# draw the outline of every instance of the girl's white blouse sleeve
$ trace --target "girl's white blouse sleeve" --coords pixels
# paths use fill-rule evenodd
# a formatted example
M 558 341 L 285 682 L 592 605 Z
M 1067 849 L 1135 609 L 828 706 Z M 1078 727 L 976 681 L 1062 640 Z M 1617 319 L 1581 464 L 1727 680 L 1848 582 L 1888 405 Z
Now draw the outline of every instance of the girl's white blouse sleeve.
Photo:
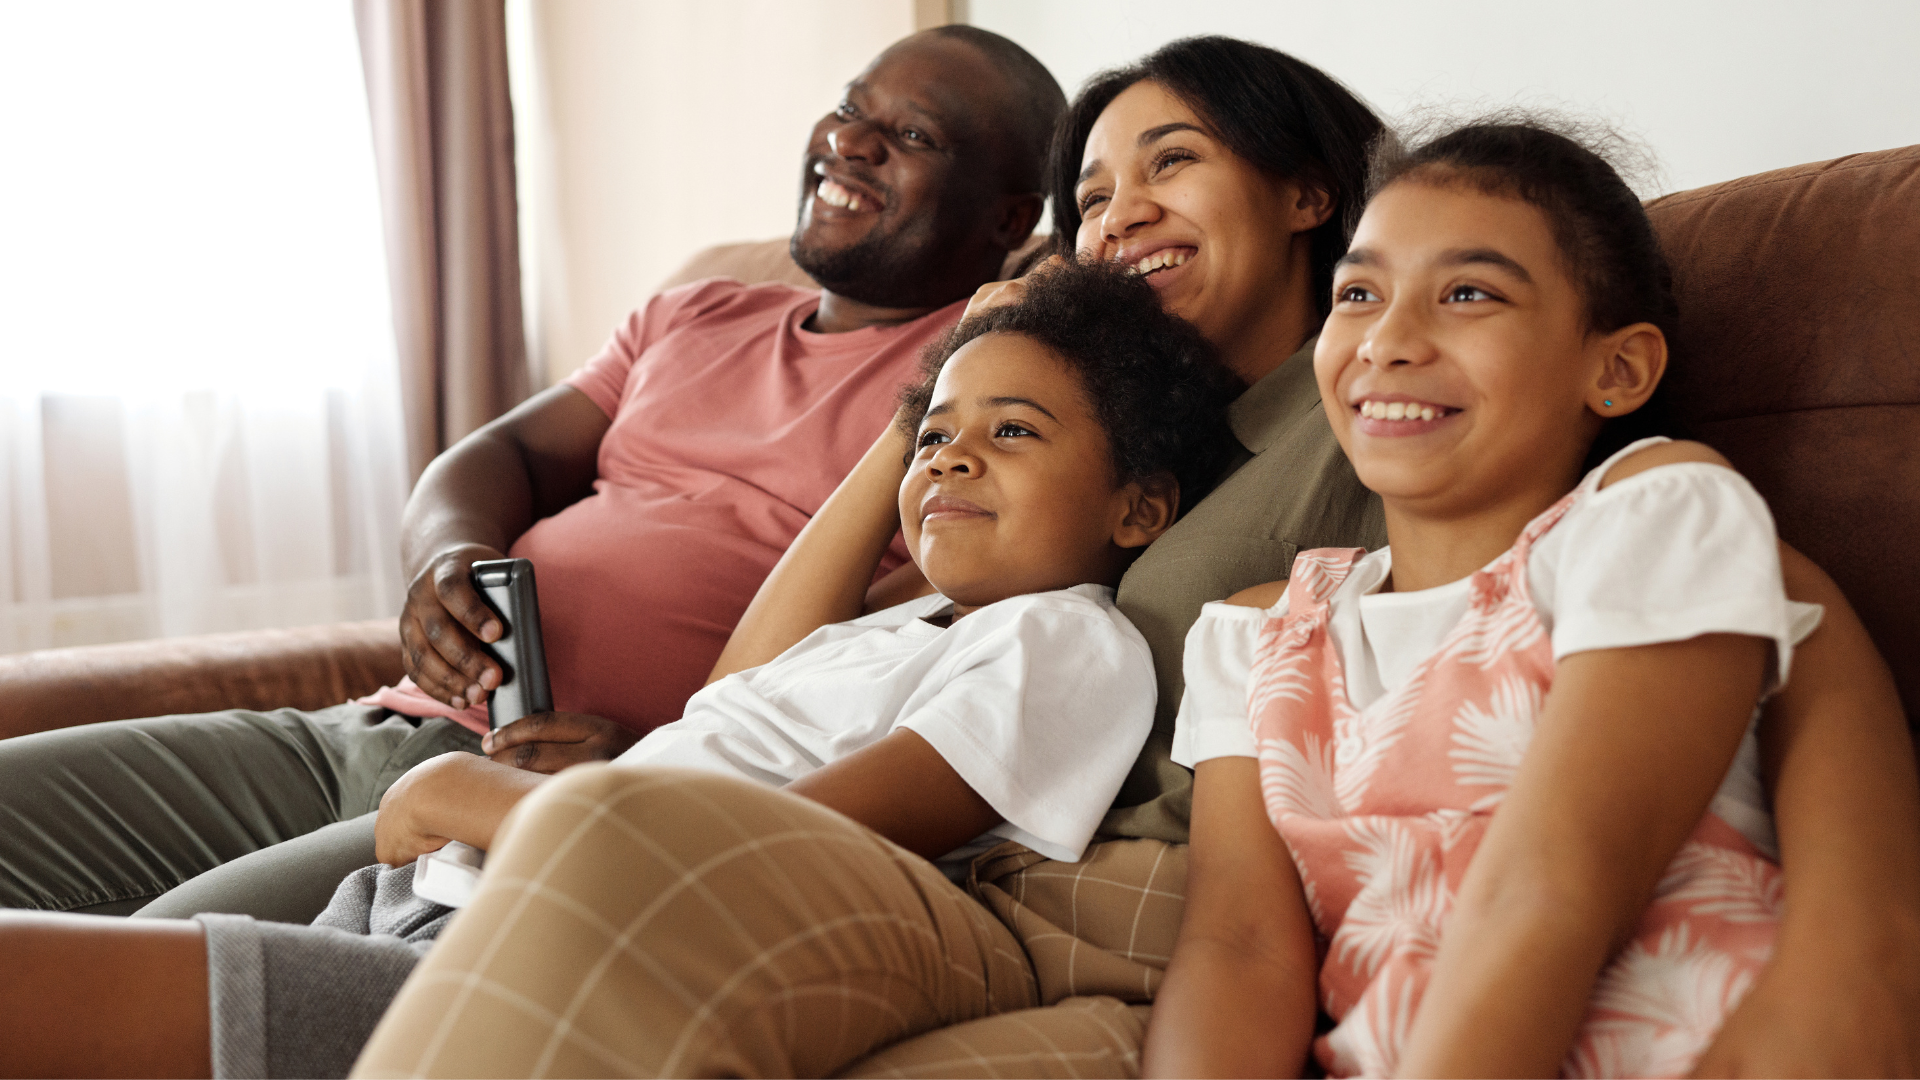
M 1187 635 L 1183 661 L 1185 688 L 1175 723 L 1172 760 L 1190 768 L 1205 760 L 1221 757 L 1257 757 L 1257 747 L 1247 715 L 1249 677 L 1261 626 L 1266 620 L 1285 614 L 1287 600 L 1283 597 L 1274 608 L 1262 609 L 1219 602 L 1207 603 Z

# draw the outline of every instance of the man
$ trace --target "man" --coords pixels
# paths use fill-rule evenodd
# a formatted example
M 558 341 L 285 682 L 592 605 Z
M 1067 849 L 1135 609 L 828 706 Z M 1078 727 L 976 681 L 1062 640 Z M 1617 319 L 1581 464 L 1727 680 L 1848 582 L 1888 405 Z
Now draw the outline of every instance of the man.
M 821 286 L 819 292 L 715 280 L 666 292 L 632 315 L 584 370 L 453 446 L 422 475 L 403 518 L 403 560 L 413 577 L 400 625 L 410 678 L 365 700 L 314 713 L 238 711 L 90 725 L 0 741 L 0 906 L 126 914 L 193 877 L 253 852 L 248 862 L 206 876 L 145 913 L 178 915 L 213 909 L 305 921 L 346 871 L 373 861 L 372 814 L 386 788 L 415 763 L 450 750 L 482 750 L 486 699 L 501 671 L 479 646 L 500 630 L 467 581 L 473 561 L 525 556 L 535 562 L 556 708 L 612 718 L 534 718 L 494 735 L 484 747 L 500 760 L 541 771 L 616 755 L 652 727 L 678 716 L 771 565 L 887 421 L 921 347 L 958 318 L 964 301 L 1027 239 L 1041 212 L 1043 151 L 1064 96 L 1045 68 L 1011 41 L 971 27 L 944 27 L 897 42 L 849 85 L 839 106 L 816 125 L 807 148 L 792 256 Z

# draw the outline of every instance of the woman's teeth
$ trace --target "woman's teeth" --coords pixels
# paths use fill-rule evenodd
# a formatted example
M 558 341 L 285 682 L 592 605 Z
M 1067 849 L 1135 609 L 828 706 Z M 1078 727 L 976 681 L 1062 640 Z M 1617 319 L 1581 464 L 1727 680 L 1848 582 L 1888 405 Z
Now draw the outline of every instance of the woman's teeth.
M 1134 273 L 1144 276 L 1160 269 L 1183 265 L 1194 253 L 1193 249 L 1176 248 L 1174 249 L 1163 249 L 1150 254 L 1133 264 L 1132 269 Z
M 1359 405 L 1359 413 L 1363 418 L 1396 421 L 1411 421 L 1432 420 L 1451 412 L 1447 408 L 1414 402 L 1383 402 L 1368 399 Z
M 816 193 L 821 200 L 832 206 L 856 211 L 861 208 L 861 200 L 859 195 L 829 179 L 825 179 L 819 184 Z

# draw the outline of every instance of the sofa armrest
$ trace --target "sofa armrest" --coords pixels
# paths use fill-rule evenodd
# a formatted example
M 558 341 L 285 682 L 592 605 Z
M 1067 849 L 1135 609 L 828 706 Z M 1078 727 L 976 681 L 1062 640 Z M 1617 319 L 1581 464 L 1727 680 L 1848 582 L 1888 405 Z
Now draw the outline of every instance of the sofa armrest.
M 255 631 L 30 652 L 0 657 L 0 738 L 100 721 L 233 708 L 318 708 L 334 705 L 397 682 L 404 673 L 395 618 L 291 629 Z

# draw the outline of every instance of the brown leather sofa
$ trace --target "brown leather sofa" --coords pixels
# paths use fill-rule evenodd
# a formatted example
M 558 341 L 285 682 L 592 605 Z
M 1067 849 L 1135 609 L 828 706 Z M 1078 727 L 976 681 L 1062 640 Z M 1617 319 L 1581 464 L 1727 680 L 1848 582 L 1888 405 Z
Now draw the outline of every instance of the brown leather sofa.
M 1920 716 L 1920 369 L 1920 145 L 1784 169 L 1663 197 L 1648 207 L 1674 263 L 1683 316 L 1674 382 L 1681 418 L 1736 463 L 1770 501 L 1782 535 L 1829 571 L 1852 600 L 1893 669 L 1908 717 Z M 325 707 L 397 679 L 402 672 L 394 623 L 378 622 L 45 651 L 0 657 L 0 737 L 108 719 L 235 707 Z M 784 240 L 727 245 L 700 253 L 667 284 L 724 274 L 751 280 L 807 281 L 786 256 Z
M 1683 420 L 1732 459 L 1770 500 L 1783 536 L 1827 568 L 1852 600 L 1893 668 L 1908 717 L 1920 716 L 1920 564 L 1911 553 L 1911 537 L 1920 536 L 1920 145 L 1787 169 L 1664 197 L 1649 208 L 1673 258 L 1683 314 L 1674 386 Z M 331 704 L 399 677 L 400 667 L 394 624 L 381 622 L 0 656 L 0 737 L 96 720 L 223 707 Z M 1177 926 L 1184 888 L 1184 849 L 1141 840 L 1097 844 L 1080 864 L 1051 864 L 1015 845 L 1004 845 L 975 865 L 976 892 L 1018 933 L 1042 973 L 1043 1002 L 1103 1016 L 1110 1055 L 1135 1065 L 1149 1002 Z M 965 1028 L 910 1039 L 854 1066 L 847 1075 L 944 1075 L 974 1068 Z M 718 247 L 695 258 L 675 281 L 727 273 L 748 280 L 796 280 L 779 241 Z

